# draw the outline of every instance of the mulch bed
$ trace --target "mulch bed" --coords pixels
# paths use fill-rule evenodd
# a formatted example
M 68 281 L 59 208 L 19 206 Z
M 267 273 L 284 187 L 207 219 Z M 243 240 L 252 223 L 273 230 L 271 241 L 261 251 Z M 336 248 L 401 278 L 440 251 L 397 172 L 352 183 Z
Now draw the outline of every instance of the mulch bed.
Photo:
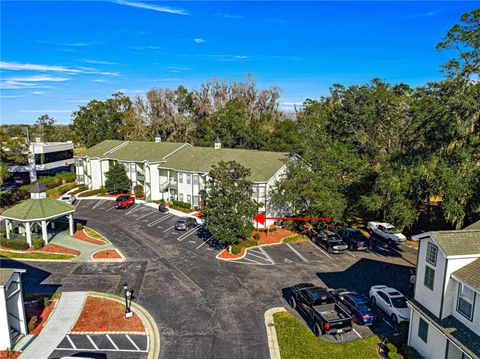
M 53 311 L 56 305 L 57 301 L 58 300 L 53 300 L 51 301 L 50 301 L 49 305 L 46 306 L 38 317 L 40 321 L 38 322 L 37 323 L 35 327 L 29 334 L 39 334 L 45 325 L 50 315 Z
M 81 253 L 77 250 L 69 248 L 54 244 L 48 244 L 40 249 L 36 249 L 33 247 L 31 247 L 25 250 L 18 250 L 10 248 L 0 246 L 0 249 L 6 251 L 26 252 L 43 253 L 67 254 L 75 256 L 81 255 L 79 254 Z
M 7 351 L 5 350 L 0 350 L 0 359 L 14 359 L 18 358 L 21 353 L 22 352 L 12 351 L 10 352 L 10 356 L 7 356 Z
M 99 245 L 105 245 L 106 243 L 106 242 L 93 238 L 89 236 L 82 230 L 77 230 L 72 237 L 76 239 Z
M 260 238 L 257 242 L 259 245 L 272 244 L 280 244 L 284 238 L 289 237 L 296 234 L 292 232 L 281 228 L 272 226 L 269 228 L 277 228 L 276 232 L 272 233 L 268 233 L 261 231 L 254 231 L 249 239 L 251 240 L 254 239 L 255 234 L 259 232 Z M 232 254 L 226 249 L 219 253 L 218 258 L 227 259 L 236 259 L 242 257 L 246 251 L 247 248 L 241 248 L 241 252 L 238 254 Z M 249 247 L 254 249 L 255 247 Z
M 122 332 L 126 331 L 131 332 L 145 332 L 145 328 L 140 318 L 134 312 L 133 316 L 128 319 L 124 317 L 125 311 L 125 305 L 111 299 L 88 296 L 84 306 L 80 315 L 71 331 L 74 332 L 90 332 L 94 331 L 101 332 Z
M 122 259 L 121 255 L 120 255 L 116 249 L 106 249 L 108 250 L 104 250 L 94 253 L 92 257 L 94 259 Z

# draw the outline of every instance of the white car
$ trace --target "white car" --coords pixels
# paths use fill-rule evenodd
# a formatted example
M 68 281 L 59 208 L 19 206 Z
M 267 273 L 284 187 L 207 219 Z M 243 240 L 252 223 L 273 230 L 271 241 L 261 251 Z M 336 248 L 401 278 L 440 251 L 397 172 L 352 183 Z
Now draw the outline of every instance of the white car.
M 404 321 L 409 321 L 410 317 L 410 309 L 407 305 L 407 301 L 406 297 L 397 290 L 393 288 L 383 285 L 377 285 L 371 287 L 369 293 L 371 304 L 375 304 L 387 314 L 391 318 L 393 322 L 397 324 Z
M 379 222 L 371 221 L 373 222 L 368 222 L 367 227 L 368 231 L 372 234 L 375 234 L 384 239 L 390 242 L 402 243 L 406 241 L 406 236 L 404 235 L 392 225 L 388 223 L 384 222 Z
M 74 204 L 76 200 L 76 197 L 72 195 L 66 194 L 64 195 L 63 195 L 57 200 L 59 200 L 66 203 L 70 204 Z

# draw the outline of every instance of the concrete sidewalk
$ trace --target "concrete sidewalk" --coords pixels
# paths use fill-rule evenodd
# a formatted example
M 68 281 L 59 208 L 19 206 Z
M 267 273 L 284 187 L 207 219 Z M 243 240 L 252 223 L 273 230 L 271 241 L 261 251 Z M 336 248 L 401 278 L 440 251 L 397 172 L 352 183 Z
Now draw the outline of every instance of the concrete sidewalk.
M 46 325 L 40 333 L 22 353 L 19 358 L 25 359 L 48 358 L 51 354 L 74 325 L 82 309 L 88 292 L 63 292 L 61 297 L 57 304 Z

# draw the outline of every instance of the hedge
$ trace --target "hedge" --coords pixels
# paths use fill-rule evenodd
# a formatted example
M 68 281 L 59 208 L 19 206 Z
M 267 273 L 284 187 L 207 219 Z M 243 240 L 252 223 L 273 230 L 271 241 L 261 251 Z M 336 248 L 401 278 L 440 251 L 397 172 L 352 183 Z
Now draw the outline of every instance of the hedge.
M 75 195 L 81 192 L 88 190 L 88 187 L 85 185 L 81 185 L 80 187 L 70 193 L 73 195 Z
M 12 249 L 17 250 L 25 250 L 29 248 L 29 246 L 27 242 L 26 241 L 13 239 L 0 238 L 0 246 L 3 247 Z
M 175 206 L 181 208 L 187 209 L 191 209 L 191 204 L 189 203 L 184 202 L 180 201 L 174 200 L 172 202 L 173 206 Z
M 67 183 L 67 184 L 47 190 L 47 195 L 50 197 L 56 197 L 60 195 L 62 195 L 75 187 L 77 185 L 74 183 Z
M 84 192 L 79 194 L 78 197 L 85 197 L 98 195 L 102 195 L 106 193 L 106 190 L 103 188 L 99 188 L 101 189 L 92 190 Z
M 38 238 L 33 241 L 33 247 L 36 249 L 41 249 L 43 246 L 43 240 L 42 238 Z

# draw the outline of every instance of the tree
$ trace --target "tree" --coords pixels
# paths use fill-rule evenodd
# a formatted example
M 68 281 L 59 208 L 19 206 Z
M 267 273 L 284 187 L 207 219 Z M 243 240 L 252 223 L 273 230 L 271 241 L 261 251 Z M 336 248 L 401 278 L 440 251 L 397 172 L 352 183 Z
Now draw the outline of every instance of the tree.
M 114 163 L 105 174 L 106 178 L 105 187 L 107 191 L 112 191 L 129 192 L 131 188 L 132 184 L 131 180 L 128 177 L 124 165 L 118 163 Z
M 438 50 L 451 49 L 458 51 L 457 57 L 449 60 L 443 67 L 450 77 L 459 76 L 464 77 L 468 77 L 472 75 L 480 75 L 480 8 L 464 14 L 463 13 L 459 24 L 455 24 L 447 33 L 444 39 L 437 46 Z
M 9 178 L 11 174 L 8 170 L 9 165 L 18 164 L 28 164 L 28 144 L 25 137 L 21 136 L 17 137 L 11 137 L 3 127 L 0 133 L 0 184 L 3 184 L 5 180 Z
M 206 206 L 205 212 L 206 216 L 206 227 L 216 240 L 224 244 L 233 244 L 250 236 L 253 230 L 252 217 L 256 214 L 257 208 L 257 204 L 250 199 L 253 193 L 252 186 L 252 182 L 248 180 L 251 171 L 234 161 L 227 162 L 221 161 L 211 169 L 207 183 Z
M 106 139 L 115 140 L 123 140 L 123 131 L 127 116 L 132 104 L 130 98 L 120 93 L 114 93 L 112 97 L 103 101 L 95 100 L 90 101 L 87 105 L 81 107 L 73 113 L 73 127 L 75 132 L 78 136 L 80 142 L 88 148 Z
M 44 142 L 51 142 L 56 141 L 55 130 L 55 119 L 51 117 L 47 114 L 42 114 L 44 115 L 39 116 L 37 120 L 34 124 L 34 134 L 40 136 Z

